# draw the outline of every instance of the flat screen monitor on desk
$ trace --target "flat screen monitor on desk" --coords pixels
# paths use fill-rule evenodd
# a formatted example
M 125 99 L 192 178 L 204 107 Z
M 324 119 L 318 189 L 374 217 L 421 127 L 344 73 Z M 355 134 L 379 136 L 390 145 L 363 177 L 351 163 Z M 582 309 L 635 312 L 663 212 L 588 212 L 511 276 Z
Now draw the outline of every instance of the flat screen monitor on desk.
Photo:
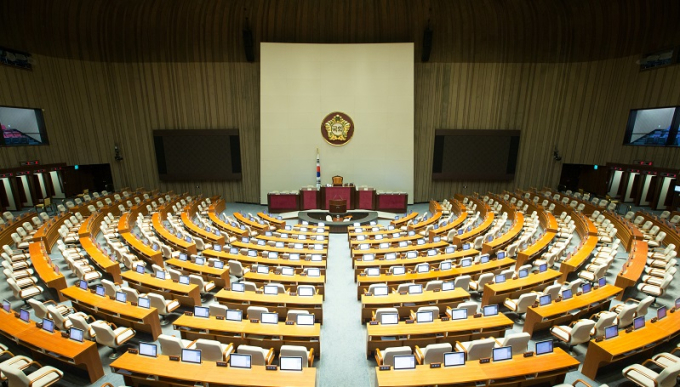
M 88 285 L 86 281 L 84 280 L 80 280 L 78 283 L 79 288 L 81 288 L 83 290 L 88 290 Z M 139 265 L 138 267 L 140 267 Z
M 105 296 L 105 290 L 103 286 L 99 285 L 97 285 L 95 291 L 96 295 L 101 296 Z
M 680 298 L 677 298 L 675 301 L 675 307 L 676 309 L 680 309 Z
M 137 265 L 135 269 L 137 273 L 141 274 L 145 274 L 145 267 L 141 265 Z
M 450 291 L 454 289 L 455 287 L 454 282 L 452 281 L 447 281 L 442 283 L 442 291 Z
M 440 263 L 439 268 L 442 271 L 450 270 L 452 267 L 452 262 L 448 261 L 444 261 Z
M 487 254 L 480 256 L 480 263 L 484 264 L 489 262 L 490 260 L 490 258 L 488 254 Z
M 285 267 L 281 268 L 281 275 L 289 276 L 293 276 L 295 273 L 294 269 L 291 267 Z
M 373 288 L 373 295 L 376 296 L 387 296 L 388 292 L 388 287 L 386 286 L 379 286 Z
M 437 243 L 441 241 L 441 236 L 434 236 L 433 239 L 433 243 Z
M 310 277 L 320 277 L 320 269 L 316 268 L 308 268 L 307 271 L 307 276 Z
M 598 282 L 599 287 L 604 287 L 606 284 L 606 279 L 607 278 L 603 277 L 599 279 Z
M 494 362 L 508 360 L 512 359 L 512 347 L 510 346 L 504 346 L 506 347 L 495 348 L 493 349 L 492 356 Z
M 250 369 L 251 367 L 251 356 L 246 354 L 231 354 L 230 357 L 229 363 L 230 367 L 235 368 Z
M 298 253 L 290 253 L 289 256 L 289 260 L 299 261 L 300 259 L 300 254 Z
M 84 331 L 80 329 L 71 327 L 69 333 L 69 338 L 74 341 L 82 343 L 84 338 Z
M 544 340 L 546 341 L 541 341 L 537 342 L 535 347 L 536 351 L 536 355 L 541 355 L 554 352 L 553 351 L 553 341 L 551 340 Z
M 264 294 L 267 295 L 278 295 L 278 286 L 274 285 L 264 285 Z
M 504 275 L 500 274 L 502 275 L 496 275 L 495 277 L 495 281 L 493 281 L 497 284 L 504 283 L 506 280 L 505 275 Z
M 465 352 L 446 352 L 448 353 L 444 353 L 444 367 L 449 367 L 460 366 L 465 365 Z
M 470 244 L 468 243 L 466 243 L 462 245 L 462 250 L 469 250 L 470 248 Z
M 422 284 L 417 284 L 413 285 L 409 285 L 408 289 L 408 293 L 411 294 L 422 294 L 423 291 Z
M 666 317 L 667 313 L 667 309 L 666 306 L 663 306 L 657 309 L 657 319 L 660 320 Z
M 278 324 L 278 313 L 261 313 L 261 323 L 266 324 Z
M 190 281 L 188 276 L 183 275 L 179 277 L 179 283 L 185 285 L 189 285 Z
M 547 271 L 547 264 L 541 264 L 539 267 L 539 272 L 541 273 Z
M 250 257 L 257 257 L 257 251 L 253 250 L 248 250 L 247 252 L 247 256 Z
M 209 309 L 208 307 L 196 306 L 194 308 L 194 316 L 202 318 L 209 318 Z
M 497 255 L 497 259 L 500 260 L 505 258 L 506 254 L 506 252 L 504 251 L 498 251 L 496 255 Z
M 284 248 L 284 242 L 278 241 L 279 242 L 275 242 L 275 247 L 280 248 Z
M 317 262 L 322 261 L 322 255 L 320 254 L 312 254 L 311 259 L 311 261 Z
M 214 267 L 217 269 L 223 269 L 225 263 L 220 260 L 216 260 L 218 261 L 214 261 Z
M 403 355 L 399 356 L 394 356 L 393 360 L 394 362 L 394 370 L 398 370 L 415 369 L 416 367 L 416 361 L 414 355 Z
M 637 330 L 643 328 L 645 325 L 645 316 L 639 316 L 634 319 L 634 329 Z
M 429 266 L 426 264 L 421 264 L 416 266 L 416 273 L 425 273 L 429 272 Z
M 187 243 L 191 243 L 192 241 L 191 237 L 187 236 L 186 235 L 184 239 Z
M 155 276 L 156 278 L 161 280 L 165 280 L 165 272 L 163 271 L 156 271 Z
M 280 371 L 302 371 L 302 356 L 284 356 L 280 358 Z
M 267 258 L 270 259 L 278 259 L 278 252 L 268 252 L 268 254 Z
M 386 253 L 385 256 L 385 260 L 396 260 L 396 253 Z
M 229 321 L 242 321 L 242 310 L 229 309 L 226 311 L 226 315 L 225 319 Z
M 315 288 L 312 286 L 300 286 L 298 289 L 298 295 L 301 296 L 311 297 L 312 296 L 315 294 Z
M 139 354 L 143 356 L 152 357 L 157 357 L 157 348 L 156 344 L 150 343 L 141 342 L 139 346 Z
M 409 259 L 417 258 L 417 252 L 413 251 L 410 251 L 406 253 L 406 257 Z
M 453 320 L 460 320 L 467 319 L 467 309 L 451 309 L 451 313 L 450 311 L 452 321 Z
M 214 245 L 216 246 L 213 246 L 213 250 L 217 252 L 218 252 L 222 251 L 222 246 L 218 245 Z
M 122 292 L 116 292 L 116 301 L 123 303 L 126 303 L 127 301 L 127 297 L 126 293 Z
M 605 328 L 605 339 L 610 339 L 618 336 L 618 325 L 612 325 L 610 326 Z
M 140 298 L 142 297 L 138 298 L 138 306 L 144 308 L 149 309 L 150 307 L 150 299 L 148 298 Z
M 490 316 L 494 316 L 498 314 L 498 305 L 496 304 L 492 304 L 494 305 L 489 305 L 483 306 L 483 315 L 486 317 Z
M 181 361 L 183 362 L 197 364 L 201 364 L 201 350 L 187 349 L 182 349 L 181 356 Z
M 315 317 L 313 314 L 298 314 L 296 317 L 296 324 L 299 325 L 305 325 L 309 326 L 314 325 Z
M 235 283 L 231 284 L 231 290 L 235 292 L 244 292 L 245 290 L 245 285 L 242 283 Z
M 204 265 L 205 263 L 205 259 L 201 257 L 197 257 L 195 261 L 195 264 L 200 265 Z
M 179 258 L 182 261 L 187 261 L 188 257 L 187 258 L 187 254 L 183 253 L 180 253 Z
M 393 325 L 398 324 L 399 320 L 399 317 L 397 313 L 382 313 L 380 319 L 380 324 L 383 325 Z
M 542 306 L 550 304 L 552 300 L 551 299 L 551 295 L 549 294 L 547 294 L 540 297 L 539 302 L 540 306 Z
M 437 250 L 433 249 L 431 249 L 427 251 L 427 256 L 434 256 L 438 254 Z
M 303 249 L 304 247 L 302 243 L 295 243 L 294 246 L 295 249 Z
M 572 298 L 572 291 L 568 289 L 563 291 L 562 292 L 562 298 L 563 300 L 567 300 L 571 298 Z
M 380 269 L 378 268 L 367 268 L 366 271 L 366 275 L 369 276 L 379 276 L 380 274 Z
M 235 247 L 231 247 L 229 251 L 230 254 L 238 254 L 239 250 L 239 249 Z
M 591 291 L 592 287 L 590 284 L 587 283 L 582 285 L 582 293 L 585 294 L 589 293 Z
M 420 312 L 416 312 L 416 321 L 419 323 L 429 323 L 433 322 L 434 318 L 433 312 L 431 311 L 424 311 Z
M 43 319 L 42 322 L 42 329 L 50 333 L 53 333 L 54 331 L 54 323 L 52 320 L 48 319 Z
M 461 260 L 461 267 L 468 267 L 472 265 L 472 259 L 468 258 Z
M 453 245 L 455 246 L 450 246 L 446 247 L 445 252 L 447 254 L 451 254 L 455 252 L 457 246 Z
M 409 232 L 408 230 L 408 236 L 413 236 L 415 235 L 415 231 L 414 230 L 410 230 Z
M 528 270 L 524 269 L 521 269 L 518 274 L 518 278 L 524 278 L 528 276 Z
M 6 299 L 4 299 L 3 302 L 3 310 L 8 313 L 11 311 L 11 306 L 10 302 Z

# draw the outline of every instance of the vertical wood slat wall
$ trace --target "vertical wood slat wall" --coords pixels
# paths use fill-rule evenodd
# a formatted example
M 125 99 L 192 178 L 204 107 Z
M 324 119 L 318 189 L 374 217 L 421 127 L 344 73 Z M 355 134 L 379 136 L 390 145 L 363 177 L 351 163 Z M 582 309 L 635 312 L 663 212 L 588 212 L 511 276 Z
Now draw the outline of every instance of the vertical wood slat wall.
M 0 167 L 17 166 L 20 160 L 40 159 L 43 163 L 60 162 L 71 164 L 111 163 L 115 186 L 143 186 L 175 191 L 223 195 L 228 201 L 259 201 L 259 63 L 245 63 L 240 35 L 244 17 L 248 16 L 257 41 L 342 42 L 416 41 L 415 74 L 415 202 L 447 197 L 454 192 L 482 192 L 533 186 L 556 186 L 561 164 L 552 160 L 553 147 L 557 147 L 565 163 L 599 164 L 651 159 L 660 167 L 680 166 L 680 149 L 621 146 L 629 109 L 680 104 L 680 65 L 640 73 L 635 62 L 651 43 L 679 42 L 676 27 L 674 35 L 666 30 L 659 15 L 678 10 L 677 2 L 628 0 L 618 10 L 605 1 L 441 1 L 417 2 L 378 0 L 368 1 L 348 0 L 329 10 L 310 0 L 295 1 L 273 0 L 221 2 L 210 0 L 189 3 L 177 1 L 110 2 L 69 0 L 34 9 L 45 2 L 31 0 L 1 4 L 0 45 L 33 51 L 36 62 L 33 72 L 0 66 L 0 105 L 44 108 L 50 146 L 0 149 Z M 240 128 L 244 179 L 239 182 L 166 183 L 158 181 L 151 132 L 155 129 L 207 129 L 212 128 Z M 434 129 L 518 129 L 522 131 L 517 173 L 513 182 L 433 182 L 430 177 Z M 435 32 L 431 63 L 419 63 L 423 25 L 431 15 Z M 608 21 L 612 12 L 620 18 L 617 25 L 604 27 L 592 21 Z M 119 145 L 124 161 L 114 161 L 114 144 Z

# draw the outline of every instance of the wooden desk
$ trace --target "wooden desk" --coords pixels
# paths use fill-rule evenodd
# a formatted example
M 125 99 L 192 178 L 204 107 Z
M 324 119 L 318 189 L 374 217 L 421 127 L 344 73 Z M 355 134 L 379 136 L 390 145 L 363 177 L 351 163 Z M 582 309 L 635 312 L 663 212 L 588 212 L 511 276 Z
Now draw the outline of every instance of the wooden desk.
M 527 263 L 535 258 L 544 252 L 555 237 L 557 232 L 550 230 L 546 230 L 540 239 L 539 239 L 533 244 L 527 247 L 527 249 L 517 252 L 517 261 L 518 267 L 523 265 Z
M 423 238 L 423 236 L 419 234 L 415 234 L 410 236 L 403 233 L 398 233 L 401 235 L 398 237 L 393 237 L 393 233 L 387 233 L 383 234 L 370 235 L 374 238 L 368 238 L 363 240 L 359 240 L 355 237 L 356 238 L 350 238 L 350 245 L 352 249 L 354 249 L 361 244 L 365 244 L 374 245 L 382 243 L 389 243 L 392 247 L 396 247 L 399 242 L 407 241 L 411 246 L 413 242 L 419 239 Z M 375 239 L 375 235 L 383 235 L 383 239 Z M 429 241 L 430 243 L 433 241 Z
M 284 275 L 275 273 L 270 271 L 269 274 L 263 274 L 257 273 L 252 270 L 244 274 L 244 279 L 247 281 L 253 282 L 259 286 L 262 286 L 271 282 L 278 283 L 290 288 L 290 290 L 295 291 L 297 285 L 310 285 L 315 287 L 319 295 L 325 298 L 325 275 L 321 275 L 317 277 L 304 276 L 297 273 L 291 276 Z
M 126 385 L 137 386 L 145 386 L 151 383 L 149 377 L 160 380 L 167 386 L 193 386 L 197 383 L 216 387 L 229 386 L 259 386 L 280 387 L 289 386 L 312 387 L 316 386 L 316 368 L 303 368 L 302 372 L 276 371 L 267 371 L 264 366 L 254 366 L 250 369 L 239 369 L 228 367 L 217 367 L 216 363 L 204 361 L 200 365 L 174 361 L 170 361 L 168 356 L 160 355 L 156 358 L 126 353 L 110 364 L 113 371 L 123 375 Z
M 495 363 L 481 364 L 477 361 L 468 361 L 464 366 L 456 367 L 445 367 L 433 369 L 426 365 L 417 365 L 415 370 L 399 370 L 381 371 L 376 367 L 376 378 L 378 387 L 391 387 L 440 386 L 492 386 L 503 383 L 504 381 L 513 382 L 513 386 L 535 385 L 540 383 L 556 385 L 564 381 L 566 373 L 577 367 L 579 362 L 561 349 L 556 347 L 553 353 L 529 358 L 524 358 L 522 354 L 513 356 L 512 360 Z
M 34 269 L 38 276 L 46 285 L 49 288 L 55 289 L 60 301 L 64 301 L 59 292 L 62 289 L 66 288 L 67 286 L 66 280 L 63 274 L 55 270 L 56 266 L 52 264 L 51 260 L 44 247 L 43 242 L 33 242 L 29 244 L 29 251 L 30 259 Z
M 409 225 L 408 228 L 409 230 L 413 230 L 417 231 L 425 228 L 430 225 L 435 224 L 438 222 L 442 215 L 441 208 L 442 207 L 439 207 L 439 211 L 436 212 L 431 214 L 427 219 L 417 223 Z
M 238 241 L 234 241 L 232 244 L 233 247 L 242 248 L 258 251 L 278 252 L 280 254 L 288 253 L 311 254 L 320 254 L 326 259 L 328 250 L 326 246 L 324 249 L 318 250 L 306 248 L 301 249 L 289 248 L 286 247 L 282 248 L 278 248 L 274 246 L 253 244 L 254 243 L 245 243 Z M 301 241 L 297 243 L 302 243 L 307 244 L 307 242 Z
M 164 264 L 161 252 L 160 251 L 154 251 L 151 246 L 146 245 L 130 232 L 120 232 L 119 230 L 119 234 L 125 241 L 130 248 L 132 250 L 137 253 L 140 258 L 152 264 L 156 264 L 164 268 Z
M 80 244 L 89 256 L 92 261 L 101 269 L 110 275 L 115 283 L 122 283 L 121 271 L 119 262 L 112 260 L 101 251 L 93 242 L 91 236 L 80 237 Z
M 533 290 L 538 291 L 542 290 L 553 282 L 562 274 L 560 272 L 552 269 L 548 269 L 542 273 L 530 273 L 527 277 L 519 279 L 508 279 L 504 282 L 499 284 L 485 284 L 482 299 L 482 305 L 496 304 L 494 303 L 502 304 L 506 298 L 516 299 L 522 294 L 526 293 Z
M 263 232 L 266 230 L 274 230 L 269 225 L 263 222 L 262 224 L 258 222 L 252 220 L 243 215 L 239 212 L 234 212 L 233 216 L 237 221 L 246 226 L 247 226 L 256 231 L 258 231 L 258 233 Z
M 188 213 L 182 211 L 180 217 L 184 225 L 189 232 L 194 235 L 199 237 L 207 243 L 223 245 L 225 244 L 225 237 L 222 235 L 217 235 L 207 231 L 205 229 L 201 228 L 194 223 Z
M 483 273 L 492 272 L 496 273 L 515 264 L 514 260 L 506 258 L 502 260 L 492 260 L 483 264 L 476 264 L 466 267 L 454 267 L 450 270 L 442 271 L 432 271 L 425 273 L 407 273 L 403 275 L 392 275 L 382 274 L 378 276 L 361 276 L 357 277 L 358 286 L 357 291 L 357 300 L 366 292 L 371 284 L 384 283 L 391 287 L 403 283 L 413 282 L 417 284 L 425 284 L 430 281 L 435 280 L 452 280 L 461 275 L 469 275 L 473 278 Z
M 458 320 L 442 321 L 438 318 L 431 323 L 419 323 L 407 324 L 403 321 L 393 325 L 373 325 L 367 324 L 367 358 L 378 348 L 383 349 L 388 347 L 411 346 L 417 345 L 422 348 L 431 343 L 449 343 L 454 346 L 456 341 L 469 341 L 489 337 L 502 337 L 506 329 L 511 329 L 514 322 L 504 315 L 500 313 L 496 316 L 476 318 L 470 317 L 464 320 Z
M 361 311 L 361 322 L 364 323 L 372 319 L 373 312 L 380 308 L 393 307 L 398 309 L 400 319 L 407 319 L 410 315 L 410 311 L 414 311 L 423 306 L 439 306 L 440 316 L 444 315 L 447 307 L 455 308 L 460 303 L 470 299 L 470 294 L 462 288 L 456 288 L 450 291 L 441 291 L 437 292 L 429 291 L 425 291 L 421 294 L 408 294 L 402 295 L 398 293 L 390 293 L 385 296 L 372 296 L 361 295 L 362 310 Z
M 377 256 L 379 255 L 381 256 L 387 253 L 405 253 L 411 251 L 419 251 L 433 249 L 445 248 L 450 245 L 445 241 L 438 242 L 426 243 L 419 245 L 414 244 L 404 247 L 391 247 L 386 249 L 372 248 L 367 249 L 363 250 L 359 249 L 352 249 L 351 252 L 352 257 L 362 256 L 365 254 L 373 254 Z
M 239 238 L 243 237 L 248 236 L 247 230 L 242 230 L 229 224 L 221 219 L 218 215 L 222 213 L 225 209 L 226 205 L 224 199 L 220 199 L 210 205 L 208 209 L 208 216 L 211 221 L 216 225 L 216 227 L 230 235 Z
M 177 269 L 186 275 L 198 275 L 207 281 L 213 281 L 216 287 L 221 288 L 229 286 L 230 281 L 228 265 L 225 265 L 224 268 L 220 269 L 210 266 L 207 263 L 203 265 L 199 265 L 190 261 L 183 261 L 176 258 L 172 258 L 164 262 L 169 266 Z
M 612 339 L 599 342 L 591 340 L 588 347 L 581 371 L 584 375 L 594 380 L 600 367 L 622 360 L 631 356 L 646 352 L 661 344 L 674 340 L 676 336 L 680 333 L 680 312 L 671 313 L 669 312 L 666 318 L 653 324 L 648 320 L 644 328 L 628 333 L 624 331 L 620 331 L 618 337 Z
M 223 261 L 226 265 L 229 260 L 235 260 L 241 262 L 245 266 L 249 266 L 253 264 L 260 264 L 272 266 L 289 266 L 297 268 L 314 267 L 320 268 L 323 274 L 325 273 L 326 267 L 326 260 L 316 261 L 306 260 L 302 258 L 299 260 L 293 260 L 281 258 L 271 259 L 259 256 L 255 257 L 250 257 L 240 254 L 233 254 L 222 251 L 219 252 L 207 249 L 203 251 L 203 255 L 208 257 L 217 258 Z
M 567 325 L 582 318 L 587 318 L 603 310 L 608 310 L 610 306 L 610 302 L 618 293 L 623 292 L 621 288 L 611 285 L 607 285 L 603 287 L 593 290 L 589 293 L 584 295 L 575 295 L 569 300 L 558 302 L 553 302 L 548 305 L 528 308 L 523 331 L 532 335 L 536 331 L 549 328 L 555 325 Z
M 473 249 L 461 250 L 448 254 L 439 254 L 432 256 L 420 255 L 416 258 L 407 258 L 400 256 L 393 260 L 388 260 L 380 258 L 375 259 L 372 261 L 365 261 L 358 259 L 353 260 L 355 272 L 355 283 L 359 275 L 365 268 L 372 267 L 377 267 L 381 268 L 381 271 L 386 271 L 388 267 L 402 265 L 409 269 L 413 269 L 417 264 L 424 263 L 428 263 L 431 265 L 438 265 L 441 261 L 450 260 L 455 264 L 458 264 L 460 260 L 466 257 L 472 257 L 478 255 L 479 251 Z
M 315 315 L 315 320 L 321 324 L 323 323 L 323 297 L 319 294 L 312 296 L 292 296 L 287 293 L 274 296 L 249 291 L 243 292 L 236 292 L 225 289 L 221 289 L 214 298 L 221 304 L 226 306 L 230 309 L 241 309 L 245 317 L 248 306 L 262 306 L 267 308 L 271 312 L 278 312 L 280 321 L 285 321 L 287 313 L 290 309 L 306 310 Z
M 524 215 L 519 212 L 514 212 L 514 222 L 511 228 L 504 234 L 499 237 L 494 239 L 490 242 L 483 242 L 482 252 L 486 254 L 490 254 L 502 249 L 506 247 L 514 241 L 518 237 L 521 232 L 523 228 L 524 222 Z
M 83 290 L 76 286 L 73 286 L 60 290 L 64 297 L 72 302 L 73 307 L 78 310 L 97 317 L 106 321 L 115 323 L 118 326 L 125 326 L 134 328 L 137 331 L 141 331 L 150 333 L 155 341 L 162 332 L 160 323 L 158 311 L 154 308 L 147 309 L 132 305 L 128 302 L 124 304 L 106 297 L 102 297 L 88 291 Z
M 161 213 L 157 212 L 152 215 L 152 226 L 157 235 L 174 249 L 189 254 L 197 254 L 197 249 L 195 241 L 188 242 L 183 238 L 178 237 L 177 235 L 166 229 L 162 223 Z
M 635 240 L 632 245 L 633 247 L 630 252 L 628 260 L 617 275 L 615 285 L 624 289 L 624 291 L 619 294 L 618 299 L 623 300 L 625 290 L 629 287 L 634 287 L 644 271 L 647 261 L 648 245 L 646 241 L 640 240 Z
M 397 228 L 398 228 L 404 225 L 409 221 L 417 217 L 419 213 L 415 212 L 411 212 L 411 213 L 405 216 L 398 217 L 398 219 L 394 219 L 389 223 Z
M 566 260 L 560 264 L 560 271 L 562 275 L 559 280 L 560 284 L 567 282 L 568 275 L 583 265 L 584 262 L 588 259 L 598 243 L 598 236 L 588 235 L 587 237 L 581 246 L 578 251 L 573 254 L 570 259 Z
M 468 216 L 467 209 L 465 205 L 461 202 L 455 199 L 456 198 L 451 198 L 449 202 L 451 203 L 452 207 L 452 211 L 457 214 L 457 218 L 451 221 L 447 224 L 445 226 L 430 230 L 430 241 L 436 235 L 447 235 L 450 230 L 456 228 L 466 220 Z
M 130 270 L 122 274 L 123 279 L 128 281 L 129 286 L 141 292 L 146 293 L 152 292 L 161 295 L 167 299 L 176 299 L 183 305 L 192 307 L 201 305 L 200 293 L 202 290 L 195 284 L 186 285 L 174 282 L 168 278 L 161 280 L 154 277 L 151 273 L 147 274 L 141 274 Z
M 259 217 L 265 221 L 270 223 L 270 225 L 272 225 L 277 228 L 284 228 L 286 224 L 286 221 L 282 219 L 277 218 L 264 213 L 265 212 L 258 212 L 257 215 Z
M 285 244 L 294 243 L 317 244 L 327 245 L 329 241 L 328 238 L 320 241 L 313 239 L 284 238 L 279 236 L 273 235 L 269 236 L 262 234 L 257 237 L 258 240 L 264 240 L 270 242 L 282 242 Z M 297 235 L 296 233 L 292 235 Z
M 34 322 L 25 323 L 17 318 L 11 313 L 0 310 L 0 332 L 10 340 L 28 348 L 32 351 L 34 360 L 39 360 L 39 356 L 45 356 L 85 370 L 89 376 L 90 383 L 94 383 L 104 375 L 104 371 L 98 351 L 96 343 L 91 341 L 80 343 L 62 337 L 59 331 L 51 333 L 36 327 Z
M 292 229 L 288 230 L 284 229 L 279 229 L 275 232 L 281 233 L 285 233 L 289 234 L 313 236 L 319 235 L 323 235 L 327 240 L 329 235 L 329 229 L 327 226 L 323 228 L 324 232 L 318 232 L 319 227 L 313 227 L 305 226 L 306 230 L 296 229 Z
M 488 205 L 484 204 L 487 208 L 486 216 L 483 221 L 479 225 L 468 232 L 465 232 L 462 234 L 454 236 L 452 244 L 459 246 L 485 233 L 492 225 L 495 218 L 495 215 L 488 209 Z
M 281 345 L 302 345 L 308 349 L 313 348 L 317 357 L 321 358 L 320 331 L 320 324 L 316 323 L 312 326 L 287 325 L 281 322 L 277 324 L 267 324 L 253 323 L 246 319 L 240 322 L 223 320 L 218 320 L 212 316 L 208 318 L 201 318 L 193 316 L 181 315 L 173 324 L 174 328 L 180 331 L 182 338 L 193 340 L 201 338 L 216 340 L 226 344 L 232 342 L 235 348 L 242 344 L 258 346 L 265 348 L 273 348 L 279 353 Z

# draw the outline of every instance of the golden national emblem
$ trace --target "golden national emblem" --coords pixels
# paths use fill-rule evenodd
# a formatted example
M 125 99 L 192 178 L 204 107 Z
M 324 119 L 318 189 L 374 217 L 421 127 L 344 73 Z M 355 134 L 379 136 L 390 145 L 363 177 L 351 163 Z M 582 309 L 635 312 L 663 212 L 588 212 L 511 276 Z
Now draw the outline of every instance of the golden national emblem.
M 322 121 L 321 130 L 322 135 L 329 144 L 336 146 L 341 146 L 346 144 L 352 138 L 354 131 L 354 125 L 352 119 L 347 114 L 340 112 L 334 112 L 327 115 Z

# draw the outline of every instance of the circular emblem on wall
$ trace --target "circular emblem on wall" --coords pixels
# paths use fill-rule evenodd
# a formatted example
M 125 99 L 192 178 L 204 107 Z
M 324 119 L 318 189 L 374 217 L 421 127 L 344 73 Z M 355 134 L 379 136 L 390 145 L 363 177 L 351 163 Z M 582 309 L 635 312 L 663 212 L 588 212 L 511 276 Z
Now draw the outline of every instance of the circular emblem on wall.
M 352 119 L 347 114 L 340 112 L 334 112 L 329 114 L 323 119 L 321 127 L 321 132 L 324 139 L 330 144 L 336 146 L 341 146 L 346 144 L 352 138 L 354 131 L 354 125 Z

